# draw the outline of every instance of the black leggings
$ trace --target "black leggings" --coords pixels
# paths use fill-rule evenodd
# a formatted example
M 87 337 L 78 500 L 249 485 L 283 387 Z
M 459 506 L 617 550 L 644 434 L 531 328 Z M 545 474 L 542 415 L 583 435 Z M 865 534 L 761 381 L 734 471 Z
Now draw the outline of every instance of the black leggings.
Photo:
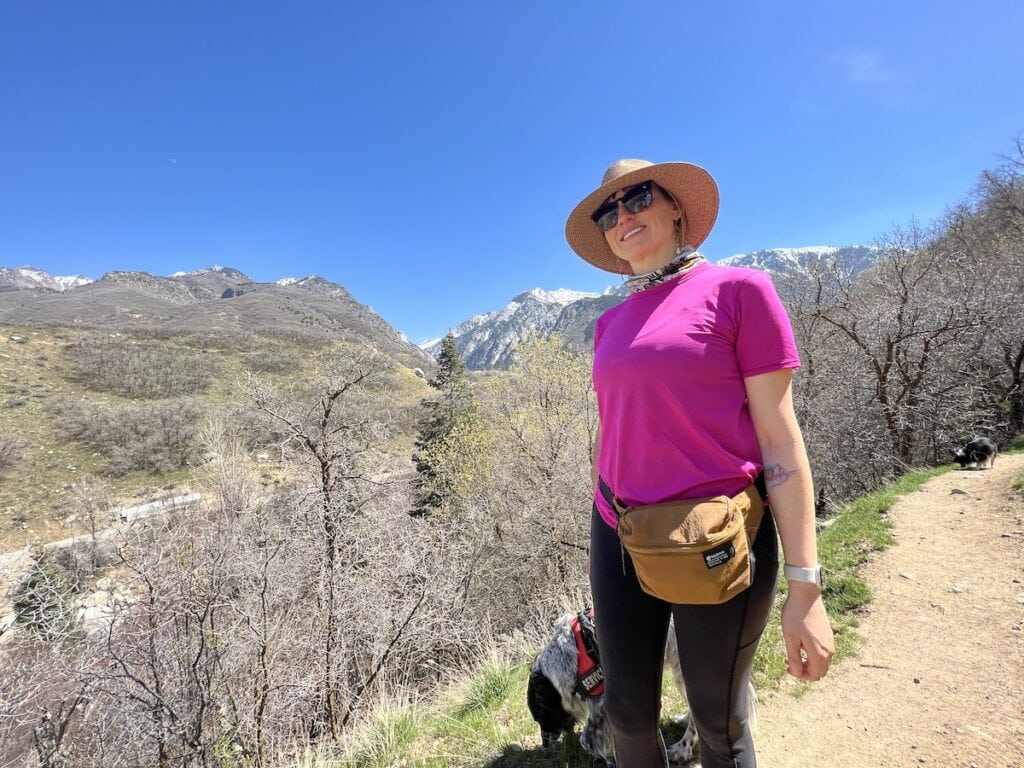
M 658 727 L 665 644 L 670 614 L 674 617 L 680 659 L 690 710 L 701 744 L 701 761 L 704 768 L 753 768 L 756 762 L 748 717 L 748 684 L 756 647 L 767 621 L 774 598 L 778 567 L 778 548 L 773 516 L 766 511 L 752 547 L 753 585 L 728 602 L 718 605 L 673 605 L 641 591 L 629 554 L 622 552 L 617 534 L 601 517 L 595 507 L 592 518 L 591 583 L 601 660 L 605 675 L 605 709 L 612 728 L 618 768 L 664 766 L 668 765 Z

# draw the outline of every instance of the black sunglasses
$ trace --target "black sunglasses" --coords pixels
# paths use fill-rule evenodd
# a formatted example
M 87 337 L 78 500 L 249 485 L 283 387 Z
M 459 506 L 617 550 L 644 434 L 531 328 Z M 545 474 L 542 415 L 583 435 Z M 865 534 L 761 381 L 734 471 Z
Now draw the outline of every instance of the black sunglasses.
M 622 203 L 623 207 L 630 213 L 637 213 L 649 207 L 653 201 L 653 182 L 649 181 L 628 188 L 619 200 L 606 202 L 600 206 L 591 214 L 591 218 L 602 232 L 607 232 L 617 224 L 618 218 L 618 203 Z

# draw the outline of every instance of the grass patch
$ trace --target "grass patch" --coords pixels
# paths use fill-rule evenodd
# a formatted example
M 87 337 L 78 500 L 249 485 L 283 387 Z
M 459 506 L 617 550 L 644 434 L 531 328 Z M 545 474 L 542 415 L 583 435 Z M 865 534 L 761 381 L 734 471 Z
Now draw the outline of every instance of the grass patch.
M 383 705 L 373 716 L 370 726 L 362 733 L 354 750 L 341 764 L 349 768 L 384 768 L 398 764 L 421 729 L 419 712 L 413 704 L 397 705 Z
M 493 649 L 474 673 L 457 684 L 444 703 L 429 720 L 415 752 L 418 766 L 455 766 L 480 765 L 480 760 L 501 753 L 519 742 L 525 733 L 523 717 L 530 719 L 525 704 L 525 692 L 528 670 L 522 660 Z
M 475 712 L 487 712 L 503 703 L 513 686 L 515 674 L 515 670 L 496 661 L 492 661 L 485 665 L 470 681 L 466 691 L 464 701 L 455 711 L 455 717 L 464 718 Z
M 461 679 L 437 701 L 427 706 L 407 705 L 400 711 L 385 709 L 367 722 L 354 745 L 340 758 L 310 762 L 310 768 L 408 766 L 420 768 L 527 768 L 593 768 L 594 762 L 579 744 L 578 733 L 563 737 L 554 747 L 546 749 L 541 746 L 539 728 L 528 711 L 526 693 L 530 665 L 539 642 L 523 642 L 521 638 L 502 650 L 492 650 L 478 668 Z M 670 743 L 682 736 L 683 729 L 672 717 L 684 713 L 685 708 L 667 675 L 663 705 L 662 729 Z
M 426 707 L 408 704 L 399 709 L 386 708 L 375 714 L 364 727 L 351 748 L 340 758 L 310 762 L 310 768 L 409 766 L 420 768 L 466 768 L 473 766 L 508 768 L 527 766 L 542 768 L 592 768 L 592 761 L 579 745 L 577 737 L 563 738 L 555 748 L 541 748 L 539 729 L 527 710 L 525 694 L 533 648 L 517 643 L 502 651 L 493 650 L 476 670 L 461 679 L 437 701 Z
M 1010 452 L 1017 453 L 1024 452 L 1024 434 L 1020 434 L 1009 441 L 1005 447 L 1001 446 L 1000 449 L 1001 452 Z

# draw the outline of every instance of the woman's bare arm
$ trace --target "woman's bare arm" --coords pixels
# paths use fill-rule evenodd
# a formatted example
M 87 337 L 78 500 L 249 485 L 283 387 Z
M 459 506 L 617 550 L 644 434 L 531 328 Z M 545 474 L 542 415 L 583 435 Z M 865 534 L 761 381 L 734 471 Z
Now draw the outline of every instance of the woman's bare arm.
M 813 566 L 818 563 L 813 500 L 813 485 L 806 451 L 793 407 L 790 369 L 745 378 L 748 401 L 764 465 L 766 483 L 786 563 L 798 566 Z M 804 680 L 818 680 L 827 672 L 834 649 L 834 639 L 819 591 L 815 585 L 792 581 L 782 617 L 782 626 L 786 644 L 789 673 Z

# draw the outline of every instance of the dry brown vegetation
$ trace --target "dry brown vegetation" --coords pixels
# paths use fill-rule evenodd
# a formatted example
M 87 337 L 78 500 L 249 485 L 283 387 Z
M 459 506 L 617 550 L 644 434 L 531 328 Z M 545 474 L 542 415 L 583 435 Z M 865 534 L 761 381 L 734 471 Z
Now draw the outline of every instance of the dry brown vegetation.
M 167 343 L 137 341 L 132 338 L 119 335 L 115 338 L 93 338 L 70 345 L 67 351 L 74 379 L 90 390 L 113 393 L 133 399 L 157 399 L 199 394 L 207 391 L 220 370 L 220 361 L 209 352 L 184 349 Z
M 12 435 L 0 434 L 0 476 L 4 475 L 15 466 L 23 453 L 26 446 L 24 441 Z
M 246 367 L 256 373 L 286 373 L 290 371 L 294 371 L 300 367 L 302 362 L 302 356 L 299 351 L 286 347 L 276 345 L 268 348 L 259 350 L 248 355 L 245 360 Z
M 473 659 L 496 635 L 539 620 L 564 593 L 580 588 L 585 577 L 580 508 L 589 503 L 579 468 L 587 459 L 589 434 L 579 427 L 593 421 L 583 362 L 554 342 L 538 342 L 508 383 L 497 379 L 486 408 L 497 408 L 494 436 L 474 436 L 475 472 L 487 472 L 458 485 L 467 492 L 432 518 L 411 517 L 410 470 L 397 470 L 389 451 L 389 408 L 396 384 L 390 362 L 368 353 L 333 360 L 313 386 L 279 388 L 252 377 L 246 386 L 252 417 L 263 425 L 289 468 L 290 485 L 273 494 L 262 488 L 234 419 L 205 428 L 201 447 L 217 457 L 200 468 L 195 479 L 213 499 L 199 514 L 135 529 L 118 539 L 113 564 L 71 580 L 68 565 L 41 558 L 26 581 L 17 637 L 5 659 L 20 659 L 21 670 L 8 696 L 8 718 L 0 717 L 0 737 L 12 756 L 33 752 L 42 765 L 215 765 L 229 756 L 239 764 L 266 765 L 300 741 L 339 742 L 366 706 L 395 687 L 429 690 L 444 676 Z M 94 593 L 101 574 L 116 574 L 119 598 L 107 590 L 101 613 L 83 622 L 76 599 Z M 56 643 L 65 650 L 58 658 L 46 649 Z
M 194 439 L 196 430 L 205 410 L 202 402 L 193 398 L 172 398 L 167 400 L 138 403 L 108 404 L 78 399 L 61 399 L 53 401 L 50 414 L 64 439 L 80 443 L 107 457 L 105 471 L 115 475 L 122 475 L 134 471 L 165 472 L 185 467 L 197 457 L 197 446 Z

